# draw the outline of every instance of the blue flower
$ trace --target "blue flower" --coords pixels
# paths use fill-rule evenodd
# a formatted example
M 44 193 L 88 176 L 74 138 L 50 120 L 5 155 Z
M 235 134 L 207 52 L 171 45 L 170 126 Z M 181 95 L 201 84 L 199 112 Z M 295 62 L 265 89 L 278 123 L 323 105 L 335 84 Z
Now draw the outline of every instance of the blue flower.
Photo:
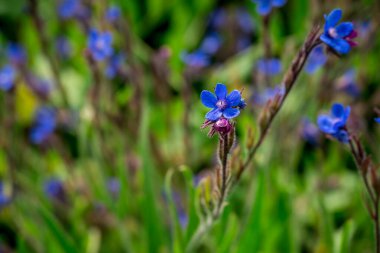
M 220 8 L 211 13 L 209 20 L 210 25 L 213 29 L 217 29 L 223 26 L 226 22 L 227 18 L 227 14 L 225 10 Z
M 346 71 L 343 76 L 338 79 L 336 83 L 337 89 L 345 92 L 354 98 L 358 97 L 360 95 L 360 91 L 356 81 L 356 73 L 354 69 L 349 69 L 351 70 Z
M 113 79 L 119 72 L 121 69 L 122 65 L 125 60 L 125 56 L 123 54 L 119 53 L 120 54 L 116 54 L 111 57 L 105 70 L 105 74 L 109 79 Z
M 55 42 L 55 47 L 57 51 L 59 56 L 63 59 L 66 59 L 70 57 L 72 52 L 72 49 L 69 41 L 66 37 L 60 36 L 62 37 L 58 37 Z
M 111 7 L 107 9 L 105 17 L 107 21 L 111 23 L 115 22 L 119 19 L 121 15 L 121 11 L 119 7 L 115 6 L 111 6 Z
M 16 72 L 14 68 L 10 65 L 6 65 L 0 69 L 0 89 L 6 91 L 10 90 L 14 85 L 16 74 Z
M 263 92 L 259 93 L 255 93 L 255 94 L 253 97 L 253 102 L 258 105 L 264 105 L 270 100 L 274 98 L 277 94 L 281 96 L 283 96 L 285 93 L 285 88 L 282 86 L 277 86 L 273 88 L 266 88 Z
M 77 16 L 81 10 L 82 7 L 80 1 L 78 0 L 63 0 L 58 7 L 58 13 L 61 18 L 66 19 L 68 19 Z
M 238 9 L 236 14 L 237 16 L 237 23 L 244 33 L 249 34 L 251 33 L 254 27 L 254 26 L 251 14 L 244 9 L 245 8 L 241 8 L 239 9 Z
M 114 196 L 116 197 L 119 194 L 120 190 L 120 180 L 117 178 L 110 178 L 107 182 L 107 188 L 110 193 Z
M 105 59 L 106 58 L 111 56 L 113 52 L 112 43 L 112 34 L 109 32 L 100 32 L 93 28 L 90 32 L 87 43 L 88 43 L 88 49 L 89 49 L 91 53 L 93 58 L 97 61 L 101 61 Z
M 375 122 L 380 123 L 380 117 L 376 117 L 375 119 L 374 117 Z
M 29 136 L 32 143 L 36 144 L 40 144 L 48 138 L 54 131 L 56 127 L 56 113 L 54 109 L 50 107 L 44 106 L 38 109 L 35 115 L 34 125 L 33 125 L 31 129 L 30 136 Z
M 201 51 L 207 54 L 211 55 L 217 52 L 221 46 L 222 41 L 220 35 L 219 35 L 216 33 L 209 33 L 204 39 L 200 47 Z
M 7 49 L 6 53 L 9 60 L 12 64 L 19 65 L 24 64 L 26 61 L 26 53 L 25 49 L 21 45 L 14 43 L 10 43 L 7 48 Z
M 305 118 L 301 121 L 301 123 L 300 134 L 302 138 L 303 139 L 307 142 L 314 146 L 318 144 L 319 137 L 320 133 L 317 126 L 310 121 L 309 119 Z
M 215 95 L 209 91 L 205 90 L 201 92 L 201 100 L 204 105 L 209 108 L 213 109 L 206 114 L 206 119 L 212 121 L 216 121 L 223 116 L 224 118 L 228 119 L 232 119 L 240 114 L 240 110 L 239 105 L 243 104 L 240 91 L 236 90 L 232 91 L 228 96 L 227 93 L 227 89 L 225 85 L 218 83 L 215 89 Z
M 257 63 L 257 69 L 260 73 L 264 75 L 271 76 L 276 75 L 280 73 L 282 69 L 282 65 L 280 60 L 276 58 L 270 58 L 268 59 L 260 59 Z
M 286 0 L 252 0 L 253 2 L 257 4 L 257 11 L 259 14 L 264 16 L 269 14 L 271 11 L 272 7 L 282 7 L 288 1 Z
M 325 64 L 327 60 L 327 56 L 325 55 L 323 46 L 321 45 L 319 45 L 312 51 L 306 63 L 305 70 L 308 74 L 312 74 L 316 72 L 319 68 Z
M 44 192 L 46 196 L 52 199 L 57 199 L 61 198 L 64 193 L 64 189 L 63 182 L 59 179 L 52 178 L 44 182 Z
M 334 9 L 329 15 L 325 15 L 325 20 L 324 33 L 320 37 L 320 39 L 337 53 L 340 54 L 346 54 L 350 52 L 352 46 L 354 46 L 357 44 L 351 40 L 357 36 L 357 33 L 355 32 L 353 24 L 350 22 L 344 22 L 337 25 L 342 16 L 342 10 L 338 9 Z
M 346 129 L 346 124 L 350 114 L 350 107 L 345 107 L 341 104 L 336 103 L 332 107 L 331 111 L 331 115 L 324 115 L 324 114 L 319 116 L 317 121 L 319 129 L 324 133 L 330 135 L 335 138 L 339 141 L 343 143 L 347 143 L 349 141 L 349 137 L 348 133 Z
M 3 189 L 4 187 L 2 182 L 0 182 L 0 210 L 7 205 L 8 205 L 11 199 L 10 196 L 9 196 L 4 193 L 4 189 Z
M 210 59 L 209 55 L 200 50 L 199 50 L 192 53 L 182 53 L 181 58 L 185 64 L 189 66 L 190 67 L 199 68 L 203 68 L 209 65 L 210 63 Z

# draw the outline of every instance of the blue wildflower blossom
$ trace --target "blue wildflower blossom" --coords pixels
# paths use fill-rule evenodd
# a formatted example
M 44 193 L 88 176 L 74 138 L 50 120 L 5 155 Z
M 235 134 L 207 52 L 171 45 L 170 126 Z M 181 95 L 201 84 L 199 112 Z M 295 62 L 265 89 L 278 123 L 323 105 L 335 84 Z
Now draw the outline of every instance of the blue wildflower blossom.
M 349 141 L 349 137 L 348 133 L 346 129 L 346 124 L 350 114 L 350 108 L 349 106 L 345 108 L 342 104 L 337 103 L 332 106 L 331 115 L 324 115 L 324 114 L 319 116 L 317 121 L 319 129 L 324 133 L 330 135 L 335 138 L 339 141 L 343 143 L 347 143 Z
M 207 54 L 211 55 L 217 52 L 221 46 L 222 40 L 220 36 L 216 33 L 209 33 L 204 39 L 200 47 L 201 51 Z
M 338 54 L 346 54 L 350 52 L 352 46 L 354 46 L 357 44 L 351 39 L 356 38 L 357 34 L 352 23 L 350 22 L 344 22 L 337 25 L 342 16 L 342 10 L 338 9 L 334 9 L 331 13 L 325 16 L 325 20 L 324 33 L 320 37 L 321 40 Z
M 64 191 L 64 188 L 63 183 L 61 180 L 54 178 L 52 178 L 44 182 L 44 192 L 46 196 L 52 199 L 57 199 L 61 197 Z
M 209 65 L 210 63 L 210 56 L 202 51 L 200 50 L 198 50 L 192 53 L 182 53 L 181 58 L 184 63 L 190 67 L 199 68 L 203 68 Z
M 101 61 L 111 56 L 113 52 L 112 43 L 112 34 L 109 32 L 101 32 L 93 28 L 90 32 L 87 43 L 88 43 L 88 49 L 89 49 L 91 53 L 93 58 L 97 61 Z
M 32 143 L 36 144 L 40 144 L 48 138 L 54 131 L 56 127 L 56 113 L 54 109 L 50 107 L 44 106 L 38 109 L 35 115 L 34 125 L 32 127 L 30 132 L 30 136 L 29 136 Z
M 74 17 L 79 13 L 81 8 L 81 4 L 79 0 L 64 0 L 59 4 L 58 9 L 58 13 L 60 17 L 64 19 L 68 19 Z
M 116 54 L 111 57 L 105 70 L 105 74 L 107 78 L 112 79 L 120 72 L 122 65 L 125 60 L 125 56 L 123 54 L 119 53 L 120 54 Z
M 205 90 L 201 92 L 201 100 L 204 105 L 209 108 L 213 109 L 206 114 L 206 119 L 212 121 L 216 121 L 223 116 L 224 118 L 229 119 L 236 117 L 240 114 L 240 110 L 239 105 L 241 105 L 242 101 L 241 95 L 240 91 L 236 90 L 232 91 L 231 93 L 227 95 L 227 89 L 225 85 L 218 83 L 215 89 L 215 95 L 209 91 Z
M 112 23 L 117 21 L 120 17 L 121 15 L 121 11 L 119 7 L 115 6 L 112 6 L 108 8 L 106 12 L 105 17 L 107 21 Z
M 26 53 L 25 49 L 21 45 L 14 43 L 10 43 L 7 48 L 6 53 L 9 60 L 12 64 L 19 65 L 24 64 L 26 60 Z
M 280 60 L 276 58 L 271 58 L 267 59 L 260 59 L 257 63 L 257 69 L 259 72 L 260 73 L 264 75 L 271 76 L 276 75 L 280 73 L 282 69 L 282 65 Z
M 375 122 L 380 123 L 380 117 L 376 117 L 375 119 L 374 117 Z
M 264 16 L 268 15 L 273 7 L 281 7 L 286 4 L 287 0 L 252 0 L 253 2 L 257 4 L 257 11 L 260 15 Z
M 319 140 L 320 133 L 318 127 L 314 124 L 307 118 L 305 118 L 301 120 L 300 135 L 304 141 L 305 140 L 308 143 L 314 146 L 318 144 Z
M 110 178 L 107 182 L 107 188 L 110 193 L 114 196 L 117 197 L 120 191 L 120 180 L 117 178 Z
M 351 70 L 346 71 L 343 76 L 342 76 L 336 81 L 336 85 L 337 89 L 346 93 L 352 97 L 355 98 L 359 96 L 360 95 L 360 91 L 356 81 L 356 73 L 354 69 L 349 69 Z
M 14 68 L 10 65 L 6 65 L 0 69 L 0 89 L 6 91 L 10 90 L 14 85 L 16 74 L 16 72 Z
M 55 47 L 59 56 L 63 59 L 66 59 L 70 57 L 72 52 L 72 48 L 69 41 L 66 37 L 62 36 L 61 36 L 57 38 L 55 42 Z
M 306 63 L 305 69 L 306 73 L 311 74 L 315 73 L 315 72 L 327 62 L 327 57 L 324 52 L 324 49 L 322 45 L 320 45 L 315 48 L 314 48 L 309 57 Z
M 10 196 L 6 195 L 4 192 L 4 187 L 2 182 L 0 182 L 0 210 L 8 204 L 9 204 L 10 200 L 11 200 Z

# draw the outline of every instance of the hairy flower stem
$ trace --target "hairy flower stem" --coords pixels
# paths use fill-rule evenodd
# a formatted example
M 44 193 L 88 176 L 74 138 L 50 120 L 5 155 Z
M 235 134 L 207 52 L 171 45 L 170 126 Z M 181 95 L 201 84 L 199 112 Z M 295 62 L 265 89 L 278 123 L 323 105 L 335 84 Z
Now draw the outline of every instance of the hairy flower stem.
M 359 140 L 354 136 L 350 134 L 349 145 L 351 153 L 354 158 L 356 166 L 360 175 L 362 179 L 366 190 L 368 194 L 371 205 L 367 204 L 367 208 L 373 222 L 375 230 L 376 253 L 380 253 L 380 232 L 379 209 L 379 204 L 380 196 L 377 188 L 378 188 L 379 181 L 374 168 L 373 169 L 372 161 L 368 155 L 365 152 L 363 147 Z M 372 178 L 372 188 L 371 186 L 371 182 L 369 182 L 368 173 Z M 373 186 L 376 189 L 372 189 Z
M 234 184 L 240 180 L 242 173 L 246 170 L 255 154 L 263 142 L 274 119 L 282 107 L 285 100 L 289 94 L 295 83 L 310 53 L 315 47 L 321 43 L 319 39 L 319 26 L 314 26 L 312 30 L 308 36 L 301 49 L 293 61 L 290 67 L 287 71 L 281 83 L 285 86 L 285 92 L 282 98 L 275 104 L 269 108 L 270 113 L 265 125 L 262 129 L 258 140 L 255 145 L 251 148 L 245 161 L 238 171 L 236 175 Z
M 42 51 L 49 62 L 53 76 L 55 84 L 56 84 L 61 94 L 62 99 L 64 106 L 68 107 L 69 105 L 68 97 L 65 89 L 61 81 L 60 74 L 58 64 L 55 60 L 53 56 L 49 51 L 49 41 L 47 36 L 45 32 L 46 30 L 44 23 L 38 11 L 38 0 L 29 0 L 29 5 L 31 16 L 37 32 L 38 38 L 40 42 Z

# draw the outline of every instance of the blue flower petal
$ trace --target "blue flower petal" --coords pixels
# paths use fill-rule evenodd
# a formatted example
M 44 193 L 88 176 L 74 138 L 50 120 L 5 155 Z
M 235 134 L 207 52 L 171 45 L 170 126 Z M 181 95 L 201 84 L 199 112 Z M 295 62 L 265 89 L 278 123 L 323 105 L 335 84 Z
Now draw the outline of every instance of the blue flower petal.
M 374 118 L 375 122 L 380 123 L 380 117 L 376 117 L 378 118 Z
M 228 95 L 226 99 L 228 104 L 228 106 L 233 107 L 238 106 L 241 101 L 241 93 L 237 90 L 232 91 L 229 95 Z
M 216 106 L 217 99 L 214 94 L 209 91 L 205 90 L 201 92 L 201 101 L 203 104 L 204 105 L 209 108 L 215 108 Z
M 318 118 L 317 123 L 320 130 L 325 133 L 328 134 L 334 133 L 333 124 L 332 120 L 331 119 L 328 115 L 320 115 Z
M 211 121 L 215 121 L 219 119 L 222 115 L 222 113 L 219 108 L 216 108 L 212 110 L 207 113 L 205 117 L 207 117 L 205 118 Z
M 338 36 L 342 38 L 347 36 L 353 31 L 354 27 L 352 23 L 350 22 L 344 22 L 340 24 L 336 27 L 336 31 L 338 35 Z
M 269 0 L 263 0 L 265 1 L 261 1 L 257 3 L 257 11 L 259 14 L 264 16 L 269 14 L 271 10 L 271 5 Z
M 336 104 L 333 104 L 331 111 L 333 116 L 337 118 L 343 118 L 345 114 L 345 109 L 343 105 L 338 103 L 334 103 Z
M 223 111 L 223 116 L 228 119 L 234 118 L 235 117 L 239 115 L 240 114 L 240 110 L 236 108 L 228 108 Z
M 333 134 L 333 138 L 334 137 L 339 141 L 343 143 L 348 143 L 349 139 L 349 136 L 346 130 L 342 129 Z
M 227 89 L 225 85 L 220 83 L 218 83 L 215 88 L 215 93 L 218 99 L 218 100 L 225 99 L 227 95 Z
M 286 0 L 272 0 L 272 5 L 276 7 L 280 7 L 284 5 L 286 5 L 284 4 L 288 1 Z
M 350 45 L 346 40 L 342 39 L 334 39 L 324 34 L 322 34 L 320 38 L 323 42 L 333 49 L 334 51 L 340 54 L 347 54 L 351 50 L 351 46 Z
M 336 26 L 340 19 L 341 19 L 342 15 L 342 10 L 340 9 L 334 9 L 334 10 L 330 12 L 330 13 L 326 18 L 325 30 L 327 30 L 332 27 Z

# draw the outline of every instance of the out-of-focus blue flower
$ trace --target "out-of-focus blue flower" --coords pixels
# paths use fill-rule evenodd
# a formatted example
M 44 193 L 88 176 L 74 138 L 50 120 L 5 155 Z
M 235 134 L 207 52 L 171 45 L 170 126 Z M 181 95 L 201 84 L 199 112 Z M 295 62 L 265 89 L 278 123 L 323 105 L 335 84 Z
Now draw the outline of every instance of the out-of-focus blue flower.
M 242 30 L 243 31 L 248 34 L 252 32 L 253 30 L 253 20 L 250 13 L 245 10 L 246 9 L 241 8 L 237 10 L 237 21 L 239 26 Z
M 63 197 L 64 193 L 64 188 L 63 183 L 60 179 L 52 178 L 50 179 L 45 181 L 44 184 L 44 192 L 46 196 L 52 199 L 58 199 Z
M 110 178 L 107 182 L 107 188 L 110 193 L 114 196 L 117 197 L 120 191 L 120 180 L 117 178 Z
M 112 23 L 117 21 L 120 17 L 121 15 L 121 11 L 119 7 L 115 6 L 112 6 L 107 9 L 105 17 L 107 21 Z
M 124 61 L 125 61 L 125 56 L 121 53 L 120 53 L 113 55 L 109 60 L 109 61 L 105 70 L 105 74 L 109 79 L 113 79 L 119 72 L 122 66 Z
M 281 86 L 277 86 L 273 88 L 266 88 L 263 92 L 259 93 L 255 93 L 253 96 L 253 102 L 258 105 L 265 105 L 268 101 L 272 99 L 277 95 L 283 96 L 285 92 L 285 88 Z
M 301 122 L 300 133 L 300 137 L 301 135 L 302 139 L 314 146 L 318 144 L 318 142 L 320 134 L 318 127 L 309 120 L 310 119 L 304 118 Z
M 26 61 L 26 53 L 25 49 L 21 45 L 14 43 L 10 43 L 7 48 L 7 56 L 9 60 L 12 64 L 19 65 L 24 64 Z
M 374 117 L 375 122 L 380 123 L 380 117 L 376 117 L 375 119 Z
M 9 196 L 4 193 L 4 189 L 3 189 L 4 187 L 2 182 L 0 182 L 0 210 L 4 207 L 9 204 L 11 199 L 10 196 Z
M 226 12 L 224 9 L 218 8 L 220 9 L 217 9 L 213 12 L 211 13 L 209 21 L 210 22 L 210 26 L 214 29 L 217 29 L 221 27 L 225 24 L 227 16 Z
M 325 55 L 323 46 L 321 45 L 320 45 L 315 48 L 314 48 L 309 57 L 306 63 L 305 70 L 308 74 L 312 74 L 316 72 L 317 70 L 325 64 L 327 60 L 327 56 Z
M 343 143 L 347 143 L 349 141 L 349 137 L 348 133 L 346 129 L 346 124 L 350 114 L 350 107 L 348 106 L 345 108 L 342 104 L 336 103 L 332 107 L 330 116 L 323 114 L 319 116 L 317 121 L 319 129 L 324 133 L 330 135 L 335 138 L 339 141 Z
M 209 65 L 210 63 L 210 56 L 202 51 L 199 50 L 192 53 L 182 53 L 181 58 L 185 64 L 189 66 L 190 67 L 199 68 L 203 68 Z
M 331 13 L 325 16 L 325 20 L 324 33 L 320 37 L 321 40 L 338 54 L 346 54 L 350 52 L 352 46 L 354 46 L 357 44 L 351 39 L 356 38 L 357 34 L 352 23 L 350 22 L 344 22 L 337 25 L 342 16 L 342 10 L 338 9 L 334 9 Z
M 14 68 L 10 65 L 6 65 L 0 69 L 0 89 L 6 91 L 10 90 L 14 85 L 16 74 L 16 72 Z
M 112 43 L 112 35 L 111 33 L 107 31 L 105 32 L 101 32 L 93 28 L 90 32 L 87 43 L 88 45 L 88 49 L 89 49 L 91 53 L 93 58 L 97 61 L 101 61 L 111 56 L 113 52 Z
M 83 8 L 80 2 L 80 0 L 62 0 L 58 7 L 58 13 L 61 18 L 66 19 L 72 18 L 78 16 L 80 13 L 82 8 Z
M 30 82 L 31 87 L 35 93 L 36 92 L 39 95 L 45 97 L 47 97 L 50 93 L 52 89 L 52 85 L 50 81 L 36 77 L 32 77 L 31 80 L 31 84 Z
M 346 71 L 343 76 L 339 78 L 336 82 L 336 87 L 337 89 L 345 92 L 349 95 L 355 98 L 359 96 L 360 95 L 360 91 L 356 81 L 356 73 L 354 69 L 349 69 L 351 70 Z
M 240 114 L 240 110 L 239 105 L 241 105 L 242 101 L 241 95 L 240 91 L 236 90 L 232 91 L 228 96 L 227 93 L 227 89 L 225 85 L 218 83 L 215 89 L 215 95 L 209 91 L 205 90 L 201 92 L 201 100 L 204 105 L 209 108 L 213 109 L 206 114 L 206 119 L 212 121 L 216 121 L 223 116 L 224 118 L 229 119 L 236 117 Z
M 211 55 L 217 52 L 219 49 L 221 45 L 222 41 L 221 36 L 216 33 L 209 33 L 204 39 L 201 45 L 200 49 L 205 53 Z
M 55 47 L 59 56 L 63 59 L 66 59 L 70 57 L 72 52 L 72 48 L 69 41 L 66 37 L 61 36 L 57 38 L 55 42 Z
M 56 113 L 54 109 L 50 107 L 45 106 L 41 106 L 36 112 L 33 126 L 32 127 L 30 132 L 30 136 L 29 136 L 32 143 L 36 144 L 40 144 L 48 138 L 54 131 L 56 127 Z
M 286 0 L 252 0 L 253 2 L 257 4 L 257 11 L 259 14 L 264 16 L 269 14 L 270 13 L 272 8 L 275 7 L 282 7 L 288 1 Z
M 268 59 L 260 59 L 257 63 L 257 69 L 259 72 L 260 73 L 264 75 L 271 76 L 276 75 L 280 73 L 282 69 L 282 65 L 280 60 L 276 58 L 272 58 Z

